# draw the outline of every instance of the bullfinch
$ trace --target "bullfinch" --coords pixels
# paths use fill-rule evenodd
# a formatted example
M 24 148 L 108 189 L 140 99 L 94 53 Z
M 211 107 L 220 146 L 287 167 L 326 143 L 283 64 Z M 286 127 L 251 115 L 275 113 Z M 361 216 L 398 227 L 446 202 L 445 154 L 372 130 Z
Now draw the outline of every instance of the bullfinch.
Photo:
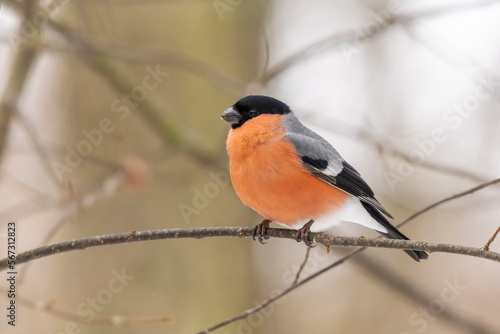
M 342 222 L 353 222 L 375 230 L 387 238 L 409 240 L 384 217 L 393 218 L 375 198 L 372 190 L 353 167 L 343 159 L 330 143 L 301 123 L 286 104 L 276 99 L 265 96 L 252 95 L 242 98 L 220 116 L 232 126 L 227 139 L 227 147 L 230 163 L 230 175 L 233 186 L 241 201 L 264 217 L 264 221 L 255 227 L 254 234 L 262 243 L 270 222 L 275 222 L 289 228 L 298 229 L 297 241 L 303 241 L 310 247 L 309 232 L 327 232 L 334 226 Z M 424 251 L 404 250 L 415 260 L 425 259 L 429 256 Z

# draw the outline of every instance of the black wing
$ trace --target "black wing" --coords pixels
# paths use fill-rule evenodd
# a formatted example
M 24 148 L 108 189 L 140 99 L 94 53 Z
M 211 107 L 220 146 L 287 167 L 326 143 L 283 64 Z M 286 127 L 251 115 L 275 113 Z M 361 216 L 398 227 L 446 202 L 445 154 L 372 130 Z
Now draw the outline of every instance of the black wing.
M 370 204 L 390 218 L 393 218 L 378 201 L 374 198 L 374 194 L 372 190 L 355 169 L 351 165 L 344 161 L 342 162 L 343 168 L 337 175 L 332 175 L 322 172 L 327 168 L 327 164 L 325 167 L 325 160 L 320 161 L 311 159 L 307 156 L 303 156 L 302 159 L 303 164 L 307 167 L 311 174 L 328 183 L 358 198 L 363 202 Z

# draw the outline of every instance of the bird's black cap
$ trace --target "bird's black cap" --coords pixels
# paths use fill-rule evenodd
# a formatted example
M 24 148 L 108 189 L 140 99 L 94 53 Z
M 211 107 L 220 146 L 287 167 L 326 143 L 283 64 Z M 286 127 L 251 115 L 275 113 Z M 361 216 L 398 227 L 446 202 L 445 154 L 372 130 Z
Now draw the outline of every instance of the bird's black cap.
M 256 95 L 250 95 L 239 100 L 230 108 L 223 113 L 222 118 L 229 122 L 233 129 L 237 128 L 243 125 L 245 122 L 262 114 L 271 114 L 284 115 L 291 112 L 290 108 L 284 103 L 274 98 L 266 96 Z

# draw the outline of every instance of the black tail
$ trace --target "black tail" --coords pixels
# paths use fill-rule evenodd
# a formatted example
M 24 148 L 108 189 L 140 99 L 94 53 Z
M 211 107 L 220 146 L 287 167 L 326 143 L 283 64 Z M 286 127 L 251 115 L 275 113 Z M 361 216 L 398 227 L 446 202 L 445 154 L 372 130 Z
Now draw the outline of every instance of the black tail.
M 388 233 L 378 232 L 388 238 L 392 239 L 396 239 L 409 240 L 409 239 L 393 226 L 379 211 L 370 204 L 360 201 L 363 206 L 374 219 L 388 229 Z M 418 263 L 420 259 L 428 259 L 428 254 L 423 251 L 407 250 L 403 250 Z

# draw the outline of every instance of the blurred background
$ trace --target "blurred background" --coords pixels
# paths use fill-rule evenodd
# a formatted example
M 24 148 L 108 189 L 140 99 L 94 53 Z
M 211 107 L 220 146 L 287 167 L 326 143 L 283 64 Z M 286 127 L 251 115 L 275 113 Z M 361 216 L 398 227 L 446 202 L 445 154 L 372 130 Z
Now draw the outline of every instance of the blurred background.
M 251 94 L 269 95 L 287 102 L 304 123 L 332 142 L 345 159 L 357 168 L 398 223 L 427 205 L 500 176 L 500 71 L 500 1 L 341 1 L 151 0 L 27 1 L 3 0 L 0 12 L 0 241 L 2 254 L 6 253 L 7 222 L 17 221 L 18 252 L 75 238 L 138 230 L 216 226 L 254 226 L 261 218 L 240 202 L 229 183 L 225 147 L 228 126 L 219 115 L 239 98 Z M 52 256 L 19 266 L 17 327 L 7 326 L 3 313 L 0 332 L 33 333 L 196 333 L 254 307 L 291 285 L 307 250 L 303 244 L 273 238 L 264 246 L 250 239 L 210 238 L 145 242 L 94 248 Z M 464 256 L 432 254 L 428 260 L 417 264 L 400 251 L 371 249 L 320 276 L 253 316 L 220 329 L 216 333 L 500 333 L 500 267 L 493 262 Z M 498 227 L 500 186 L 494 186 L 429 211 L 401 229 L 413 239 L 482 247 Z M 302 279 L 333 262 L 351 250 L 314 248 L 302 273 Z M 374 235 L 362 227 L 344 226 L 339 235 Z M 2 277 L 0 303 L 5 311 L 7 282 Z M 500 240 L 490 247 L 500 252 Z

